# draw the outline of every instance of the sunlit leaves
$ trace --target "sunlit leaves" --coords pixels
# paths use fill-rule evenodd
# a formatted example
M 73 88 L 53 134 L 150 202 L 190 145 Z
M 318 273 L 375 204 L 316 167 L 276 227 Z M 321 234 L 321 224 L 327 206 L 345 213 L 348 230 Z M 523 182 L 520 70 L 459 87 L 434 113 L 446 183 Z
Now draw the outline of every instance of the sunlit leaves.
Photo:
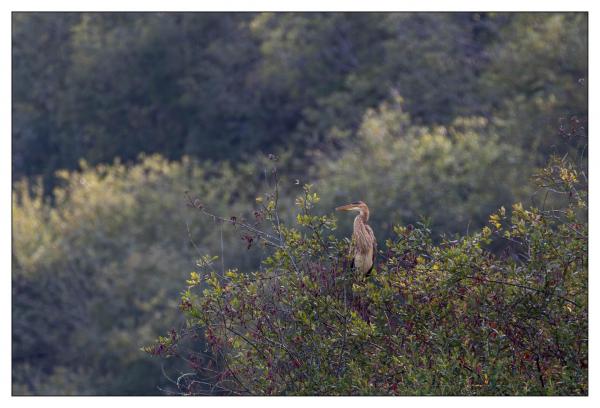
M 473 233 L 434 243 L 430 229 L 424 224 L 393 227 L 395 236 L 386 241 L 385 256 L 380 257 L 370 277 L 355 277 L 347 256 L 349 240 L 324 239 L 328 216 L 315 215 L 307 207 L 314 194 L 308 187 L 298 202 L 301 211 L 297 216 L 298 229 L 281 226 L 285 245 L 266 258 L 261 269 L 248 275 L 229 270 L 223 277 L 213 272 L 208 276 L 201 296 L 195 297 L 187 290 L 180 302 L 203 330 L 211 350 L 229 361 L 222 368 L 219 382 L 232 393 L 292 395 L 507 395 L 578 395 L 587 393 L 587 254 L 585 246 L 585 221 L 576 215 L 577 202 L 572 202 L 559 213 L 515 203 L 509 212 L 503 206 L 490 216 L 490 224 Z M 172 347 L 170 338 L 162 338 L 163 354 Z M 487 249 L 491 244 L 505 248 L 496 254 Z M 565 182 L 559 170 L 555 174 L 557 182 Z

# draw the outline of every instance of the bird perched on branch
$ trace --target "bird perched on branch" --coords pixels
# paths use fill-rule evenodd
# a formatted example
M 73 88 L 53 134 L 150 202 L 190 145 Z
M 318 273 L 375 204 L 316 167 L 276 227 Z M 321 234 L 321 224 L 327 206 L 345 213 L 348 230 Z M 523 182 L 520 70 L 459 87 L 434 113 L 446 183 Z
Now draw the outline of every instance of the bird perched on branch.
M 360 277 L 368 276 L 373 267 L 377 249 L 377 243 L 372 229 L 367 223 L 369 219 L 369 208 L 362 200 L 349 204 L 337 207 L 336 211 L 355 211 L 359 212 L 354 221 L 351 249 L 350 250 L 353 261 L 353 265 Z

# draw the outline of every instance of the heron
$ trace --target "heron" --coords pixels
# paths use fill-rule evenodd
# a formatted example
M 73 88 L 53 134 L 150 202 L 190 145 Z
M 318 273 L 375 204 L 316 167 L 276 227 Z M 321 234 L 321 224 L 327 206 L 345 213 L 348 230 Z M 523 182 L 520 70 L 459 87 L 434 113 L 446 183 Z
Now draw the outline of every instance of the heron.
M 367 224 L 369 219 L 369 207 L 362 201 L 357 201 L 346 205 L 336 207 L 336 211 L 356 211 L 360 213 L 355 217 L 353 227 L 352 242 L 350 250 L 355 270 L 360 277 L 364 277 L 369 275 L 373 268 L 377 250 L 377 242 L 372 228 Z

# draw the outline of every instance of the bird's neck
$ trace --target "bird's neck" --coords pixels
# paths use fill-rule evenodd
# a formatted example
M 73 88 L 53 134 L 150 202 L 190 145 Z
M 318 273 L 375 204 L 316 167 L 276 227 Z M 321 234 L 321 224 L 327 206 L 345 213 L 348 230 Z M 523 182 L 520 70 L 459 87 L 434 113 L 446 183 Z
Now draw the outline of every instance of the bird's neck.
M 355 221 L 362 221 L 363 223 L 367 223 L 369 219 L 369 213 L 370 212 L 361 210 L 359 214 L 359 215 L 356 216 Z

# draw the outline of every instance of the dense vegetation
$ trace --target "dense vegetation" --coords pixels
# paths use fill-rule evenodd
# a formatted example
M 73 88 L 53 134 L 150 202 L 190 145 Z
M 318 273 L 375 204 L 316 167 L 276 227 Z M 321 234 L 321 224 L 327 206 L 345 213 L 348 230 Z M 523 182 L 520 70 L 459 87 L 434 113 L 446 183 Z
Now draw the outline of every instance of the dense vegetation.
M 234 371 L 253 393 L 543 393 L 580 394 L 587 393 L 587 280 L 585 170 L 587 159 L 587 15 L 580 13 L 501 14 L 337 13 L 14 13 L 13 18 L 13 333 L 13 392 L 17 394 L 119 394 L 247 392 L 231 375 Z M 266 370 L 267 360 L 232 339 L 215 328 L 212 338 L 202 329 L 214 325 L 216 291 L 232 279 L 228 287 L 257 289 L 257 307 L 292 308 L 305 316 L 287 314 L 290 332 L 281 332 L 287 348 L 307 363 L 283 378 L 290 363 L 273 344 L 261 344 L 275 366 Z M 339 226 L 314 242 L 309 218 L 297 220 L 295 197 L 310 183 L 320 197 L 311 210 L 326 222 L 318 228 L 333 228 L 330 210 L 337 205 L 362 198 L 373 209 L 371 222 L 382 250 L 374 280 L 356 283 L 355 298 L 362 306 L 340 301 L 347 268 L 342 263 L 352 220 L 339 218 Z M 270 198 L 261 194 L 273 189 L 273 164 L 279 167 L 277 213 L 288 234 L 306 236 L 303 244 L 289 237 L 279 243 L 304 262 L 286 276 L 274 278 L 276 271 L 289 269 L 289 259 L 254 235 L 240 232 L 240 223 L 268 222 Z M 157 359 L 139 351 L 158 335 L 173 328 L 179 348 L 203 352 L 205 339 L 211 351 L 197 360 Z M 574 202 L 538 193 L 529 176 L 539 174 L 553 154 L 568 161 L 551 163 L 553 181 L 580 194 Z M 511 244 L 505 243 L 488 217 L 503 206 L 507 208 L 500 233 L 518 228 Z M 187 319 L 178 310 L 178 298 L 191 269 L 201 281 L 192 280 Z M 339 344 L 338 334 L 352 327 L 357 333 L 326 367 L 321 361 Z M 288 306 L 262 293 L 276 283 L 286 286 Z M 538 257 L 520 258 L 520 245 L 538 245 Z M 537 289 L 523 290 L 476 280 L 484 277 Z M 286 336 L 292 331 L 310 339 L 305 350 Z M 354 360 L 368 340 L 376 345 L 366 360 Z M 170 382 L 174 373 L 188 373 L 191 360 L 194 374 L 183 378 L 179 388 Z M 419 361 L 413 350 L 420 348 L 437 361 Z M 240 303 L 249 294 L 231 292 L 226 299 Z M 223 369 L 224 357 L 237 365 L 231 373 Z M 235 326 L 248 315 L 226 315 Z M 474 264 L 472 271 L 459 262 L 465 255 Z M 193 315 L 204 302 L 209 302 L 202 316 Z M 386 312 L 396 323 L 386 326 L 382 322 Z M 497 335 L 485 343 L 492 322 Z M 548 209 L 572 209 L 572 213 L 548 213 Z M 207 267 L 217 274 L 207 285 Z M 154 354 L 173 352 L 169 342 L 162 349 Z M 513 317 L 523 324 L 510 330 Z M 206 370 L 221 370 L 218 380 Z M 309 315 L 325 308 L 330 315 Z M 565 181 L 553 173 L 565 169 Z M 435 302 L 428 292 L 441 291 Z M 218 275 L 238 268 L 223 280 Z M 243 362 L 235 356 L 250 351 Z
M 314 149 L 330 152 L 359 127 L 365 109 L 374 108 L 397 92 L 405 99 L 407 112 L 421 125 L 448 125 L 459 116 L 482 116 L 494 123 L 505 142 L 547 153 L 551 150 L 560 122 L 576 116 L 583 120 L 587 111 L 587 18 L 586 14 L 392 13 L 240 14 L 200 13 L 17 13 L 13 19 L 13 176 L 51 174 L 58 169 L 74 169 L 82 158 L 93 164 L 120 159 L 135 160 L 140 152 L 158 153 L 175 160 L 186 154 L 201 158 L 235 160 L 265 149 L 286 148 L 301 156 Z
M 319 197 L 308 185 L 296 200 L 298 209 L 296 226 L 279 223 L 277 192 L 266 196 L 262 212 L 272 228 L 268 230 L 240 224 L 259 243 L 276 248 L 264 261 L 261 269 L 249 274 L 233 269 L 219 271 L 208 255 L 199 266 L 203 271 L 191 273 L 179 305 L 188 317 L 186 328 L 178 332 L 174 330 L 145 351 L 155 355 L 184 358 L 190 368 L 174 382 L 181 394 L 221 393 L 239 395 L 490 395 L 587 395 L 588 294 L 586 196 L 579 188 L 586 176 L 569 164 L 556 159 L 536 177 L 541 187 L 567 201 L 560 208 L 524 208 L 520 202 L 513 205 L 510 215 L 504 207 L 489 217 L 489 225 L 473 234 L 433 244 L 429 227 L 396 226 L 371 277 L 356 276 L 348 259 L 348 242 L 335 239 L 336 218 L 312 214 Z M 181 348 L 181 341 L 200 334 L 208 342 L 205 350 Z M 506 241 L 500 256 L 486 249 L 493 240 Z M 190 199 L 191 206 L 204 211 L 199 199 Z

